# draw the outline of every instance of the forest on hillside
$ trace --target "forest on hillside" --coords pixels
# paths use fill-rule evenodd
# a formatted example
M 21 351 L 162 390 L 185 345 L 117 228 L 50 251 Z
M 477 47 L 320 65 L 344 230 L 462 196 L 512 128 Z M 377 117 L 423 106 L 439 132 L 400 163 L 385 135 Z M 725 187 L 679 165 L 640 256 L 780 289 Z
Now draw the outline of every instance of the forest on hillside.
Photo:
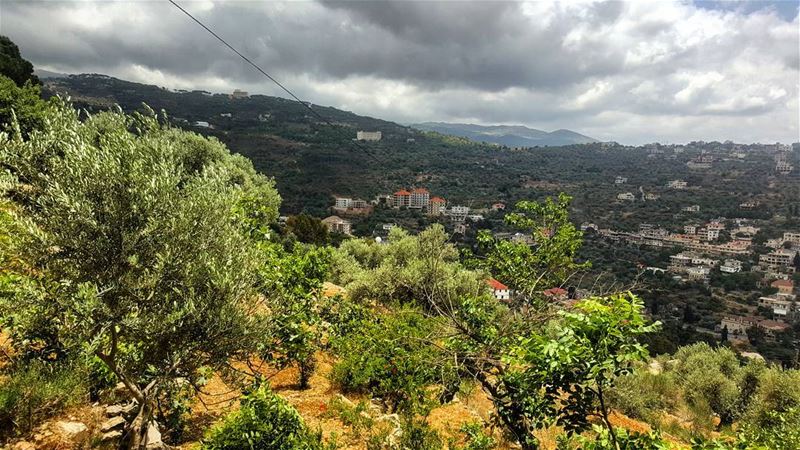
M 172 448 L 293 450 L 356 448 L 373 450 L 604 449 L 795 449 L 800 447 L 800 371 L 742 357 L 723 345 L 694 344 L 652 359 L 646 340 L 663 325 L 647 316 L 640 298 L 623 290 L 555 300 L 547 292 L 591 268 L 578 257 L 585 238 L 571 217 L 574 198 L 564 192 L 520 201 L 504 219 L 504 226 L 528 236 L 534 245 L 498 239 L 486 230 L 475 236 L 481 252 L 460 252 L 442 226 L 435 223 L 415 235 L 397 228 L 382 242 L 367 238 L 311 243 L 278 222 L 281 186 L 220 140 L 174 126 L 169 116 L 153 110 L 85 112 L 59 97 L 41 98 L 41 88 L 29 73 L 23 81 L 0 75 L 0 319 L 3 340 L 0 358 L 0 443 L 11 448 Z M 456 416 L 442 427 L 441 410 L 469 402 L 482 402 L 481 414 Z M 294 406 L 320 384 L 329 396 L 305 409 Z M 491 279 L 501 280 L 516 294 L 502 298 Z M 287 373 L 293 375 L 291 396 L 282 384 Z M 223 405 L 215 395 L 238 398 Z

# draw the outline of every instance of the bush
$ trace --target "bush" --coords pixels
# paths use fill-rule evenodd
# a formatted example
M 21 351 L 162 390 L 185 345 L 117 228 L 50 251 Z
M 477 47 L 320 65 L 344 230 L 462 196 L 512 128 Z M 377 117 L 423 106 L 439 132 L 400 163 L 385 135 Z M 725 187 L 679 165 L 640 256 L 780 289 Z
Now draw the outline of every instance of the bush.
M 481 423 L 477 422 L 470 423 L 465 423 L 460 430 L 465 436 L 466 444 L 462 450 L 491 450 L 495 448 L 497 443 L 493 437 L 485 432 Z
M 609 395 L 609 399 L 613 407 L 628 416 L 648 421 L 654 420 L 664 411 L 672 410 L 676 407 L 680 391 L 673 374 L 669 373 L 654 374 L 648 371 L 646 367 L 639 367 L 636 371 L 628 375 L 618 378 Z
M 454 372 L 449 370 L 438 349 L 430 343 L 430 333 L 438 327 L 437 319 L 425 318 L 418 310 L 402 309 L 392 314 L 385 314 L 363 322 L 359 330 L 334 342 L 334 349 L 341 357 L 333 368 L 332 379 L 344 392 L 361 393 L 381 398 L 391 411 L 414 412 L 426 413 L 431 403 L 431 385 L 450 386 Z
M 326 448 L 321 439 L 321 435 L 308 430 L 298 412 L 284 400 L 272 392 L 266 385 L 263 385 L 241 399 L 241 409 L 228 415 L 222 422 L 209 430 L 202 444 L 202 450 L 250 450 L 254 449 L 265 450 L 321 450 Z
M 9 377 L 0 383 L 0 441 L 6 438 L 26 433 L 43 420 L 53 416 L 67 408 L 88 401 L 88 391 L 86 369 L 77 363 L 67 364 L 45 363 L 38 361 L 33 361 L 12 372 Z

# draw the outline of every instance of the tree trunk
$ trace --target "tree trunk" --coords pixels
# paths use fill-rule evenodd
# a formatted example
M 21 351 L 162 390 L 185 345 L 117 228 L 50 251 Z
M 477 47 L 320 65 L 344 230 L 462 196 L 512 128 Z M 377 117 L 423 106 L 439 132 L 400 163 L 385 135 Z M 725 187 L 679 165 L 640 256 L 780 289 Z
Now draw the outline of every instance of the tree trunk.
M 123 441 L 122 449 L 127 450 L 142 450 L 146 449 L 148 442 L 148 430 L 153 420 L 153 415 L 154 409 L 153 405 L 149 400 L 145 400 L 141 405 L 137 415 L 128 427 L 126 437 Z

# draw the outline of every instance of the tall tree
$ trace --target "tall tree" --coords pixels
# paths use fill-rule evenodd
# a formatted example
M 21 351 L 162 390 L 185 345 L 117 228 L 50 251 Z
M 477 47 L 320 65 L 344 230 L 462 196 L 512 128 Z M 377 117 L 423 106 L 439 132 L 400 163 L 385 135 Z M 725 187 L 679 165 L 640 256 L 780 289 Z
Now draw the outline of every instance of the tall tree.
M 0 73 L 14 81 L 16 85 L 21 87 L 29 81 L 33 84 L 39 84 L 40 82 L 37 76 L 33 74 L 33 64 L 23 58 L 17 45 L 6 36 L 0 35 Z
M 100 359 L 125 387 L 140 409 L 130 426 L 128 446 L 144 449 L 157 405 L 184 380 L 196 386 L 202 367 L 223 368 L 234 358 L 245 358 L 254 351 L 262 333 L 255 287 L 261 259 L 250 239 L 252 224 L 241 217 L 276 219 L 279 199 L 270 180 L 258 175 L 245 159 L 230 155 L 222 143 L 161 125 L 155 116 L 103 113 L 79 122 L 76 112 L 63 103 L 46 112 L 45 126 L 25 141 L 19 134 L 0 134 L 0 163 L 9 169 L 15 180 L 7 194 L 29 225 L 29 243 L 21 255 L 42 279 L 50 280 L 49 289 L 41 295 L 32 295 L 4 308 L 4 313 L 43 318 L 58 327 L 57 337 L 65 347 L 87 350 Z M 254 205 L 252 192 L 261 192 L 262 205 Z M 41 323 L 35 320 L 23 320 L 18 323 Z

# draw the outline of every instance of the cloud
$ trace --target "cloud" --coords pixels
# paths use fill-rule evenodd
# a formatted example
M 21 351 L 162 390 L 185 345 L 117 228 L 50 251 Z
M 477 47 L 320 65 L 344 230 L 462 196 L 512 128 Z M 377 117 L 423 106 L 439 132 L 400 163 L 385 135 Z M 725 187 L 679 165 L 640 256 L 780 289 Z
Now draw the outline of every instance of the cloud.
M 568 128 L 600 138 L 632 143 L 700 139 L 800 141 L 798 98 L 800 20 L 782 7 L 680 2 L 454 2 L 450 1 L 412 2 L 193 2 L 185 1 L 185 7 L 302 97 L 315 102 L 402 122 L 467 120 L 480 123 L 519 123 L 545 129 Z M 105 73 L 127 79 L 173 87 L 228 91 L 236 87 L 270 95 L 281 92 L 167 2 L 64 2 L 5 2 L 0 5 L 0 32 L 9 35 L 36 66 L 56 71 Z

